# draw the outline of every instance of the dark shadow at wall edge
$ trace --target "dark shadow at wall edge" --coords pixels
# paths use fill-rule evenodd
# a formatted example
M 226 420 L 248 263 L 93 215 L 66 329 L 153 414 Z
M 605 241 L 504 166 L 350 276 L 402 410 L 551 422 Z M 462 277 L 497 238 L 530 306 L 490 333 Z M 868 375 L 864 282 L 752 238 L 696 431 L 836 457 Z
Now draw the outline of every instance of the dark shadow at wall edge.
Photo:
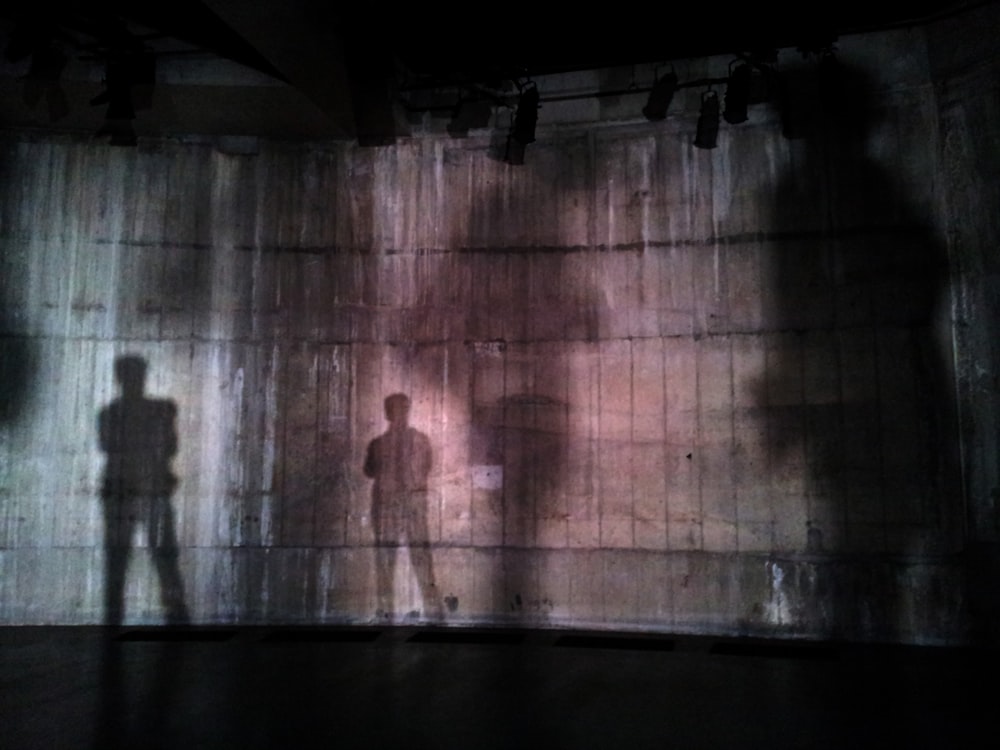
M 786 92 L 795 97 L 793 131 L 796 169 L 779 179 L 766 232 L 770 246 L 764 260 L 772 297 L 766 314 L 772 339 L 765 372 L 756 389 L 769 439 L 772 473 L 802 472 L 808 517 L 796 549 L 809 555 L 817 575 L 809 595 L 827 600 L 806 603 L 805 627 L 836 637 L 897 640 L 923 635 L 922 628 L 947 636 L 959 626 L 961 602 L 947 561 L 928 576 L 919 558 L 947 559 L 959 552 L 962 508 L 955 402 L 950 364 L 936 338 L 936 326 L 946 313 L 949 270 L 945 248 L 932 227 L 912 209 L 899 181 L 865 155 L 875 110 L 869 98 L 870 84 L 858 70 L 805 67 L 788 73 Z M 914 605 L 908 575 L 918 582 L 925 601 Z M 935 621 L 912 622 L 911 614 Z
M 26 336 L 16 332 L 12 332 L 14 316 L 10 314 L 6 298 L 0 298 L 0 424 L 16 421 L 22 413 L 31 396 L 31 384 L 36 367 L 34 347 Z M 5 251 L 0 248 L 0 256 Z
M 34 348 L 18 322 L 24 312 L 18 305 L 17 286 L 22 283 L 24 268 L 19 266 L 15 244 L 17 240 L 10 228 L 17 226 L 16 217 L 10 214 L 17 208 L 17 202 L 9 198 L 13 189 L 11 181 L 17 179 L 13 172 L 13 142 L 4 137 L 0 142 L 0 236 L 0 425 L 17 420 L 23 412 L 31 394 L 31 386 L 36 368 Z

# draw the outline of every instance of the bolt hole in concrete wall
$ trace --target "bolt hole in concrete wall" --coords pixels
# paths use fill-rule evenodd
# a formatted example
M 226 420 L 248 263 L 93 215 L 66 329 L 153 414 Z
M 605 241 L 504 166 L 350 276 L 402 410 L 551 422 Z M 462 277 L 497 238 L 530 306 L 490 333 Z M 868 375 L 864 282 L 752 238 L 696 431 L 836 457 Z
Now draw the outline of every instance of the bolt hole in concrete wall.
M 69 138 L 8 136 L 4 146 L 3 313 L 6 389 L 3 429 L 2 619 L 6 622 L 392 623 L 509 624 L 922 640 L 962 638 L 960 551 L 962 523 L 953 374 L 935 331 L 948 314 L 948 255 L 935 223 L 936 111 L 925 60 L 917 53 L 896 69 L 878 67 L 923 38 L 908 31 L 844 42 L 844 100 L 801 97 L 801 138 L 783 138 L 780 113 L 762 104 L 710 152 L 691 148 L 694 98 L 663 123 L 580 125 L 543 133 L 518 168 L 491 159 L 489 138 L 416 137 L 386 148 L 265 144 L 253 154 L 224 154 L 205 145 L 153 140 L 127 152 Z M 136 539 L 127 568 L 113 561 L 100 495 L 111 460 L 97 424 L 115 398 L 114 363 L 125 355 L 146 363 L 146 398 L 172 419 L 178 440 L 170 457 L 169 530 Z M 407 401 L 406 440 L 394 437 L 387 397 Z M 139 445 L 162 428 L 138 418 L 125 440 Z M 789 67 L 792 83 L 807 94 L 815 83 L 806 63 Z

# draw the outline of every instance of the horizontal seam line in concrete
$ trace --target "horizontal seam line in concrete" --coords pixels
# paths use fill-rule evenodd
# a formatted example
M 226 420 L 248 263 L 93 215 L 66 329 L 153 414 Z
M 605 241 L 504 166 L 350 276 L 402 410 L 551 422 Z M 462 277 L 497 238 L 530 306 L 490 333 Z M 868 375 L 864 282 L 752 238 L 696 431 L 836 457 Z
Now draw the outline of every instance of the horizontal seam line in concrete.
M 707 237 L 672 240 L 655 240 L 593 245 L 481 246 L 469 246 L 429 248 L 391 248 L 377 249 L 336 245 L 292 246 L 186 242 L 154 240 L 95 238 L 47 237 L 26 236 L 14 233 L 0 233 L 0 239 L 27 242 L 71 242 L 104 246 L 115 245 L 138 248 L 183 249 L 203 251 L 231 249 L 242 252 L 258 252 L 265 254 L 333 255 L 344 254 L 378 257 L 406 255 L 415 256 L 463 254 L 558 254 L 622 252 L 635 252 L 647 249 L 665 249 L 683 247 L 712 247 L 718 245 L 731 245 L 823 239 L 839 239 L 872 235 L 934 236 L 934 229 L 924 226 L 902 225 L 862 225 L 840 229 L 776 232 L 751 232 Z

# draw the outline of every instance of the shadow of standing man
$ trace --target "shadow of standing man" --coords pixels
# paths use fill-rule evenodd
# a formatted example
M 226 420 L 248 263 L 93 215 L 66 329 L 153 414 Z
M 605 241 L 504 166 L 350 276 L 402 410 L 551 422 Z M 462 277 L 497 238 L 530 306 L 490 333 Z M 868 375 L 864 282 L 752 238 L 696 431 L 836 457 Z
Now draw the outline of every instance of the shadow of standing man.
M 390 424 L 386 432 L 369 443 L 364 466 L 364 475 L 375 480 L 372 492 L 372 515 L 376 545 L 376 580 L 378 604 L 377 617 L 390 620 L 394 615 L 393 587 L 398 547 L 406 544 L 422 599 L 425 617 L 438 617 L 441 613 L 441 604 L 434 578 L 427 517 L 428 479 L 432 462 L 432 452 L 428 437 L 409 425 L 410 400 L 405 394 L 392 394 L 384 400 L 385 415 Z
M 125 582 L 136 527 L 144 526 L 148 543 L 157 572 L 162 603 L 169 625 L 188 624 L 189 617 L 184 598 L 184 589 L 178 566 L 178 550 L 171 497 L 178 481 L 169 465 L 177 450 L 176 419 L 177 407 L 171 400 L 145 398 L 146 362 L 138 356 L 123 356 L 115 361 L 115 376 L 121 388 L 121 396 L 101 410 L 98 421 L 100 448 L 107 455 L 102 494 L 105 525 L 105 625 L 121 625 L 124 617 Z

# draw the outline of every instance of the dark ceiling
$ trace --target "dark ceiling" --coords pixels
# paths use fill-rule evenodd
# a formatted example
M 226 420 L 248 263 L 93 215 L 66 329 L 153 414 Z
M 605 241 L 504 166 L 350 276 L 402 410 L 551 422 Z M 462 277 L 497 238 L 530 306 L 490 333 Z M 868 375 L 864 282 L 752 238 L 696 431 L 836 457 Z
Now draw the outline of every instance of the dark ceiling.
M 392 132 L 389 98 L 402 88 L 493 87 L 546 74 L 726 54 L 764 54 L 770 49 L 796 47 L 819 49 L 843 35 L 920 23 L 982 3 L 956 0 L 912 0 L 906 7 L 881 0 L 844 0 L 835 6 L 771 12 L 744 2 L 690 3 L 675 9 L 667 5 L 616 16 L 606 4 L 601 14 L 564 10 L 557 16 L 518 6 L 494 6 L 448 12 L 423 6 L 398 9 L 375 4 L 345 10 L 318 0 L 150 0 L 146 2 L 37 0 L 0 12 L 6 36 L 5 45 L 8 66 L 42 48 L 59 48 L 69 59 L 92 60 L 91 65 L 148 51 L 158 64 L 199 56 L 233 61 L 293 90 L 278 100 L 276 90 L 265 96 L 263 86 L 237 106 L 227 101 L 227 90 L 214 90 L 217 117 L 209 124 L 213 103 L 198 86 L 177 87 L 170 98 L 170 112 L 162 104 L 156 121 L 181 120 L 165 129 L 269 132 L 289 128 L 289 135 L 344 137 Z M 1 89 L 3 125 L 59 127 L 13 103 L 19 87 L 10 81 Z M 100 118 L 76 101 L 64 129 L 86 129 Z M 86 95 L 82 85 L 72 100 Z M 90 97 L 101 90 L 90 83 Z M 293 95 L 304 100 L 292 106 Z

